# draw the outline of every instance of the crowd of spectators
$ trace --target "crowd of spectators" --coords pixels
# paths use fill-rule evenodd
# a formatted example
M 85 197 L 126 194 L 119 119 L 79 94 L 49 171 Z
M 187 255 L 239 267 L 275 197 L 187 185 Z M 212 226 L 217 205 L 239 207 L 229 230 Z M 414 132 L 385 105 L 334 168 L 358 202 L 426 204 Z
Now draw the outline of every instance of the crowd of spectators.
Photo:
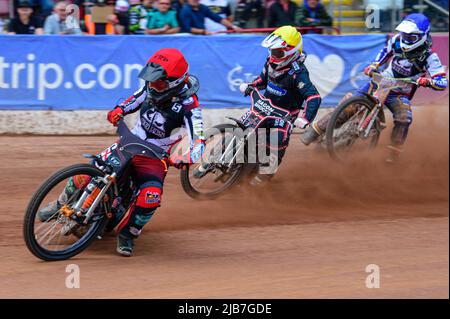
M 332 19 L 319 0 L 245 0 L 96 0 L 14 0 L 14 7 L 15 14 L 5 29 L 6 33 L 13 34 L 129 34 L 146 35 L 185 33 L 200 34 L 212 34 L 228 30 L 239 32 L 249 27 L 249 21 L 253 21 L 253 27 L 276 27 L 284 25 L 307 26 L 332 26 Z M 97 10 L 102 7 L 103 21 Z
M 320 0 L 0 0 L 0 33 L 19 34 L 129 34 L 146 35 L 186 33 L 199 34 L 212 34 L 229 30 L 239 32 L 243 29 L 250 28 L 278 27 L 284 25 L 291 25 L 303 27 L 332 27 L 333 20 Z M 391 32 L 394 25 L 409 13 L 417 11 L 418 0 L 362 0 L 362 5 L 376 4 L 381 11 L 380 16 L 382 26 L 378 31 Z M 432 31 L 448 31 L 448 16 L 432 6 L 427 6 L 424 13 L 430 18 Z M 443 8 L 448 8 L 448 0 L 433 0 L 436 4 Z M 307 32 L 322 33 L 322 28 L 308 28 Z

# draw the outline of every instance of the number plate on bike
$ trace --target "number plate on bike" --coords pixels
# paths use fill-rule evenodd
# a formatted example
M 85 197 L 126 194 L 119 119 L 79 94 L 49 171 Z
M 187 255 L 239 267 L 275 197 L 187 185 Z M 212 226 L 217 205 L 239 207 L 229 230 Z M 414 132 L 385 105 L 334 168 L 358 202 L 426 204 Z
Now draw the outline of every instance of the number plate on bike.
M 248 112 L 242 117 L 241 122 L 245 127 L 250 128 L 254 128 L 258 126 L 263 119 L 263 117 L 258 116 L 257 113 L 253 112 Z

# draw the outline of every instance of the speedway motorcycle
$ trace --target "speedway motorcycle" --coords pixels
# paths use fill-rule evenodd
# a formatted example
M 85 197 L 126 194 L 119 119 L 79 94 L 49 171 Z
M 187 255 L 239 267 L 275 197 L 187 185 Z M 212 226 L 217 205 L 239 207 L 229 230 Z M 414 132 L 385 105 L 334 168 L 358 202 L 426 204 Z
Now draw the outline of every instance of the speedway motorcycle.
M 258 151 L 254 147 L 259 128 L 263 127 L 264 122 L 270 119 L 277 119 L 292 122 L 297 118 L 298 112 L 294 114 L 287 110 L 274 105 L 258 89 L 253 88 L 250 94 L 251 100 L 251 109 L 240 119 L 226 117 L 234 122 L 216 125 L 205 132 L 206 140 L 204 153 L 200 161 L 180 171 L 181 184 L 185 192 L 194 199 L 209 199 L 216 198 L 235 185 L 245 177 L 250 177 L 257 172 L 259 166 L 257 157 Z M 245 87 L 241 87 L 241 91 L 245 91 Z
M 388 77 L 376 72 L 372 76 L 372 81 L 376 84 L 376 88 L 372 94 L 366 94 L 362 96 L 354 96 L 345 100 L 334 110 L 327 127 L 325 141 L 329 155 L 334 159 L 338 161 L 344 161 L 353 153 L 358 151 L 362 152 L 374 149 L 377 146 L 381 132 L 386 126 L 384 111 L 385 103 L 390 93 L 394 90 L 399 91 L 411 89 L 411 84 L 417 85 L 416 81 L 410 78 L 398 78 Z
M 156 158 L 162 161 L 168 157 L 164 150 L 135 136 L 130 131 L 122 118 L 118 125 L 119 140 L 103 153 L 99 155 L 84 154 L 84 157 L 91 159 L 91 164 L 77 164 L 61 169 L 48 178 L 37 190 L 30 201 L 25 214 L 23 228 L 23 236 L 29 250 L 37 257 L 46 261 L 64 260 L 73 257 L 87 248 L 96 238 L 100 239 L 105 232 L 111 232 L 120 222 L 128 209 L 134 201 L 136 194 L 132 176 L 131 159 L 136 155 Z M 61 200 L 61 195 L 66 186 L 79 176 L 84 176 L 88 182 L 86 186 L 79 189 L 73 187 L 73 194 Z M 58 210 L 46 220 L 41 220 L 38 216 L 38 212 L 49 203 L 58 200 Z

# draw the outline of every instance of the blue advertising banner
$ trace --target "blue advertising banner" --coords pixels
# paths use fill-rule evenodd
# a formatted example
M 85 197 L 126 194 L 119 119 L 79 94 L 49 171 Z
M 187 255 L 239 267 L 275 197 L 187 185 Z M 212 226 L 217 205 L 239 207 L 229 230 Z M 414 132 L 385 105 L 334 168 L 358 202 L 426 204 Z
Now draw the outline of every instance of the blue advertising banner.
M 156 50 L 166 47 L 174 47 L 180 49 L 185 55 L 190 65 L 190 73 L 198 77 L 201 85 L 199 98 L 202 105 L 209 108 L 248 107 L 249 99 L 243 97 L 238 88 L 241 83 L 253 80 L 260 72 L 267 56 L 267 50 L 259 45 L 265 36 L 253 35 L 197 36 L 183 35 L 163 36 L 10 36 L 0 36 L 0 109 L 20 109 L 31 110 L 46 109 L 67 110 L 90 109 L 109 109 L 132 94 L 141 84 L 136 76 L 146 61 Z M 362 85 L 367 79 L 360 74 L 364 66 L 371 61 L 386 42 L 386 35 L 360 35 L 338 36 L 304 35 L 304 50 L 308 55 L 306 62 L 311 78 L 321 93 L 324 106 L 335 106 L 346 92 Z

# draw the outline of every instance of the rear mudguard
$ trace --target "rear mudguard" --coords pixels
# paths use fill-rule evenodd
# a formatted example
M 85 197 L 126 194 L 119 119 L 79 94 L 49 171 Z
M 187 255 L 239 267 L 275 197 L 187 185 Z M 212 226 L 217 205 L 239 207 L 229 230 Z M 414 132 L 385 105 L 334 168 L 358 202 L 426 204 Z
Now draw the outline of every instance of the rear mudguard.
M 225 117 L 231 120 L 237 124 L 237 126 L 243 130 L 247 129 L 246 128 L 243 123 L 239 120 L 235 118 L 231 117 L 227 117 L 229 116 Z

